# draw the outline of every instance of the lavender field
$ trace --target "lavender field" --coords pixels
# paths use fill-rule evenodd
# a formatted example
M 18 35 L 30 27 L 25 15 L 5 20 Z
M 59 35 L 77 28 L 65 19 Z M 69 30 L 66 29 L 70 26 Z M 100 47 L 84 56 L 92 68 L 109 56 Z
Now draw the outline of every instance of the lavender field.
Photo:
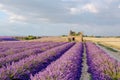
M 119 80 L 120 78 L 120 62 L 115 59 L 95 44 L 91 42 L 48 42 L 30 41 L 32 42 L 24 41 L 14 41 L 10 42 L 2 41 L 4 42 L 0 42 L 0 80 Z
M 0 0 L 0 80 L 120 80 L 120 0 Z

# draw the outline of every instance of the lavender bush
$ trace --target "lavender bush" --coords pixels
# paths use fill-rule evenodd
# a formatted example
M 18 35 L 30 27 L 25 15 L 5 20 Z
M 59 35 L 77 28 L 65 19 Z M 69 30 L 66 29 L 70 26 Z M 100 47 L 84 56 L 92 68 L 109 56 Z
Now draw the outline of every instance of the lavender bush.
M 120 80 L 120 62 L 119 62 L 116 60 L 112 58 L 106 53 L 98 47 L 93 43 L 89 42 L 86 42 L 87 56 L 89 68 L 89 73 L 93 74 L 90 76 L 92 76 L 92 80 Z
M 80 79 L 81 71 L 82 63 L 81 65 L 82 61 L 82 54 L 83 50 L 82 43 L 78 43 L 75 45 L 70 49 L 63 55 L 57 60 L 48 66 L 43 72 L 38 72 L 40 73 L 33 75 L 35 76 L 31 76 L 31 80 L 78 80 Z
M 30 57 L 20 60 L 21 61 L 14 63 L 13 61 L 12 65 L 9 65 L 5 67 L 2 67 L 0 70 L 0 80 L 7 80 L 18 79 L 25 80 L 29 80 L 29 78 L 30 74 L 34 74 L 43 69 L 53 61 L 54 61 L 59 57 L 66 51 L 75 44 L 73 43 L 68 43 L 63 45 L 62 45 L 51 49 L 46 51 L 46 52 L 41 53 L 41 54 L 34 55 L 28 56 Z
M 9 55 L 16 54 L 20 52 L 24 52 L 23 51 L 35 48 L 44 47 L 45 45 L 48 46 L 46 45 L 51 45 L 53 43 L 54 44 L 57 42 L 24 42 L 24 45 L 23 42 L 19 42 L 11 44 L 10 45 L 7 41 L 4 47 L 4 44 L 1 49 L 0 47 L 0 57 L 5 57 Z M 61 43 L 56 43 L 59 44 L 63 44 Z M 10 46 L 11 46 L 11 47 L 10 48 Z
M 18 41 L 18 40 L 12 37 L 8 36 L 0 36 L 0 41 Z
M 60 45 L 64 43 L 56 43 L 52 44 L 54 43 L 50 43 L 47 45 L 37 46 L 36 48 L 34 45 L 33 49 L 30 49 L 25 51 L 18 54 L 15 54 L 4 57 L 0 58 L 0 67 L 7 65 L 6 64 L 6 63 L 9 64 L 13 62 L 14 61 L 15 62 L 27 57 L 32 55 L 40 53 L 49 49 Z

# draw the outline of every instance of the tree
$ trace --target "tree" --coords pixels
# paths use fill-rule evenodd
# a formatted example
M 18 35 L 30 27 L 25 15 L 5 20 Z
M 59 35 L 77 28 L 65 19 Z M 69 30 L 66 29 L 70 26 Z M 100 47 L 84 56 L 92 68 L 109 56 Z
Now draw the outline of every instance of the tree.
M 70 34 L 68 35 L 75 36 L 76 36 L 76 32 L 75 32 L 71 30 L 70 29 Z

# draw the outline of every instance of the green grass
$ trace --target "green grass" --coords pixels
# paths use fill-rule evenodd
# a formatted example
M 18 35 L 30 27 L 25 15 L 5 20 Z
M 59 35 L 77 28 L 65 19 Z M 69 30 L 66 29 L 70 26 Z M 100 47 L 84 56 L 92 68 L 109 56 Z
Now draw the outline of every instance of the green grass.
M 113 52 L 118 52 L 118 51 L 112 48 L 102 44 L 98 43 L 97 44 Z

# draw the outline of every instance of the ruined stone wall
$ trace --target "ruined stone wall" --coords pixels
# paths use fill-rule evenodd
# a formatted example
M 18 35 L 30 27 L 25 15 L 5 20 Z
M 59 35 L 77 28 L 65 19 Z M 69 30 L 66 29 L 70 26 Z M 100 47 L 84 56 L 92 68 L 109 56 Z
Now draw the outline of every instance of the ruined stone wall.
M 68 37 L 68 41 L 72 41 L 81 42 L 83 41 L 83 35 L 80 31 L 80 35 L 78 36 L 73 36 L 69 35 Z

